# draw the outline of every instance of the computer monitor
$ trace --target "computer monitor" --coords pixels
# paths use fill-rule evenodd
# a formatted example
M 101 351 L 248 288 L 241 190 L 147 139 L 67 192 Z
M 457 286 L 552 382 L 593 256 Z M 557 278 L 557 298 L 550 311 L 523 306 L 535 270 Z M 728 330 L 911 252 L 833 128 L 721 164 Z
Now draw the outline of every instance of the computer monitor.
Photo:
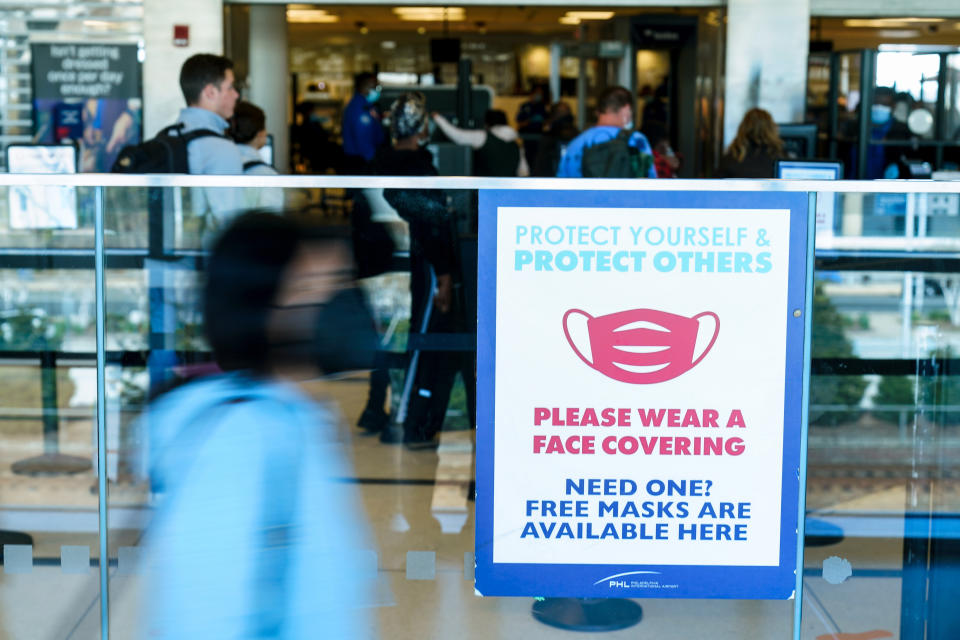
M 776 167 L 776 177 L 783 179 L 808 180 L 838 180 L 843 178 L 843 163 L 838 161 L 802 160 L 778 160 Z
M 78 227 L 76 189 L 71 187 L 47 186 L 16 186 L 10 188 L 8 193 L 10 229 L 35 229 L 68 228 L 74 229 Z M 73 174 L 78 172 L 78 153 L 75 145 L 47 145 L 13 144 L 6 148 L 6 166 L 9 173 L 34 174 Z
M 782 179 L 807 180 L 838 180 L 843 178 L 843 163 L 838 161 L 798 160 L 778 160 L 776 167 L 776 177 Z M 836 221 L 835 217 L 837 194 L 833 193 L 817 193 L 816 210 L 816 230 L 818 237 L 833 235 Z
M 817 125 L 810 123 L 777 124 L 780 137 L 784 144 L 784 151 L 788 157 L 799 158 L 813 158 L 817 153 L 816 147 L 817 137 Z

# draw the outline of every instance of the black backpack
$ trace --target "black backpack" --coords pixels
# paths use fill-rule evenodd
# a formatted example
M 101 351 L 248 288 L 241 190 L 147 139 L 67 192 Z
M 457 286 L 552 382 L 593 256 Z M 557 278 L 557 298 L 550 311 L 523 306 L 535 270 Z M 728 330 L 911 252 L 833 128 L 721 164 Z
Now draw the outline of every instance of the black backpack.
M 121 151 L 111 169 L 112 173 L 139 174 L 190 173 L 187 148 L 191 141 L 205 137 L 225 137 L 212 130 L 202 129 L 185 132 L 183 122 L 164 128 L 152 139 L 137 145 L 126 146 Z
M 651 154 L 642 152 L 638 148 L 628 145 L 634 131 L 621 130 L 616 137 L 608 141 L 591 146 L 584 150 L 582 158 L 582 173 L 583 177 L 604 178 L 644 178 L 649 176 L 650 169 L 653 165 L 654 160 Z

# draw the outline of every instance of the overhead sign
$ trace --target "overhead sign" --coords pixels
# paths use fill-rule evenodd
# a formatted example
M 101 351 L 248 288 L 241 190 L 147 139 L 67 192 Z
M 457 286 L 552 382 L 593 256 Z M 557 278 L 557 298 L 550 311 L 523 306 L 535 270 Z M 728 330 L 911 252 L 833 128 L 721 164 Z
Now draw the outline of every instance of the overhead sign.
M 796 586 L 799 473 L 804 393 L 804 337 L 807 330 L 808 200 L 803 193 L 545 192 L 481 191 L 478 354 L 478 420 L 476 589 L 482 595 L 582 597 L 791 598 Z
M 80 172 L 109 172 L 122 147 L 140 142 L 142 117 L 140 50 L 136 44 L 82 43 L 59 42 L 55 43 L 31 43 L 31 66 L 34 100 L 34 139 L 45 144 L 76 143 L 80 149 Z
M 64 43 L 31 43 L 31 50 L 35 99 L 104 98 L 127 99 L 140 95 L 140 68 L 137 45 Z

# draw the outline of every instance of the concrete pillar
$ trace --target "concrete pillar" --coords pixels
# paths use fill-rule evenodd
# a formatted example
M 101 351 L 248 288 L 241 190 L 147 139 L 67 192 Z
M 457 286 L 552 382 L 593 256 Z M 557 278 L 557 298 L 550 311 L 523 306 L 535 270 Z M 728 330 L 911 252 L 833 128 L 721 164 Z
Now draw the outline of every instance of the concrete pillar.
M 810 0 L 727 0 L 728 19 L 727 30 L 724 127 L 724 146 L 728 145 L 735 137 L 737 128 L 746 111 L 754 107 L 760 107 L 770 112 L 777 123 L 803 122 L 805 112 L 810 15 Z
M 223 54 L 223 0 L 143 0 L 145 56 L 143 71 L 144 131 L 145 139 L 152 138 L 161 128 L 174 123 L 180 111 L 185 105 L 179 85 L 179 73 L 183 62 L 192 55 L 199 53 Z M 185 25 L 189 27 L 189 45 L 185 47 L 173 46 L 174 25 Z
M 274 137 L 274 164 L 280 174 L 289 173 L 289 140 L 288 103 L 290 94 L 286 10 L 286 5 L 255 5 L 250 5 L 249 34 L 249 52 L 248 99 L 266 112 L 267 129 Z

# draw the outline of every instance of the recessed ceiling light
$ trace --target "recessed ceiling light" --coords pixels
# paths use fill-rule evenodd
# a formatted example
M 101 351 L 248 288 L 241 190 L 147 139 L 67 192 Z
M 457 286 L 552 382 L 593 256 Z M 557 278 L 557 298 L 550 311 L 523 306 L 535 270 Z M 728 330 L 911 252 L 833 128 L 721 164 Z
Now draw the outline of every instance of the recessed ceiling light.
M 582 20 L 607 20 L 613 18 L 616 12 L 611 11 L 575 11 L 566 11 L 566 17 L 575 18 Z
M 452 22 L 465 20 L 465 11 L 463 7 L 446 7 L 424 6 L 422 7 L 397 7 L 393 8 L 393 12 L 401 20 L 410 21 L 433 22 L 450 21 Z
M 286 15 L 288 22 L 297 23 L 335 23 L 340 20 L 339 16 L 328 13 L 326 10 L 318 9 L 288 8 Z
M 932 24 L 944 22 L 944 18 L 921 18 L 908 17 L 904 18 L 888 18 L 866 19 L 847 19 L 842 22 L 845 27 L 858 28 L 893 28 L 913 26 L 917 24 Z
M 558 19 L 561 24 L 572 25 L 578 25 L 581 23 L 581 19 L 576 17 L 567 16 L 563 16 Z

